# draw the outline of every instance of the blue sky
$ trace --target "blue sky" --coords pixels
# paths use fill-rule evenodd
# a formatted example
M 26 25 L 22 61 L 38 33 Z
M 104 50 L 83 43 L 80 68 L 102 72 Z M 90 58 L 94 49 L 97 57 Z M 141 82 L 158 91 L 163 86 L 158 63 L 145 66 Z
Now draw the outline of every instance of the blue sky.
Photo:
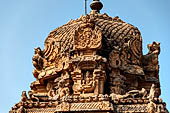
M 0 0 L 0 42 L 1 40 L 0 49 L 0 61 L 1 59 L 0 68 L 0 102 L 0 113 L 8 113 L 11 107 L 20 100 L 22 90 L 30 91 L 30 83 L 35 80 L 32 74 L 33 67 L 32 64 L 32 57 L 34 52 L 34 48 L 40 46 L 42 49 L 44 46 L 44 41 L 50 31 L 66 23 L 71 19 L 79 18 L 81 14 L 84 14 L 84 0 Z M 147 49 L 147 44 L 156 41 L 161 43 L 161 53 L 159 58 L 160 62 L 160 77 L 162 93 L 161 98 L 167 103 L 167 107 L 170 111 L 170 75 L 169 77 L 170 70 L 169 66 L 170 62 L 169 60 L 170 56 L 170 0 L 105 0 L 101 0 L 104 6 L 100 13 L 106 13 L 110 16 L 114 17 L 119 16 L 122 20 L 135 26 L 140 30 L 143 38 L 143 53 L 146 54 L 148 50 Z M 92 0 L 88 0 L 88 6 Z M 88 12 L 90 11 L 89 7 Z

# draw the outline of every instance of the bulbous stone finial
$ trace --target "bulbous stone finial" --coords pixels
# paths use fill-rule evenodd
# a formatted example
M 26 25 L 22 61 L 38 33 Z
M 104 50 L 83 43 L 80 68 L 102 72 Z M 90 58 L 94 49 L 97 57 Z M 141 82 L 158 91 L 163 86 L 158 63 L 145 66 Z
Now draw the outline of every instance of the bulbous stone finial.
M 103 8 L 103 4 L 98 0 L 93 0 L 93 1 L 90 6 L 92 10 L 94 10 L 98 12 L 101 12 L 99 11 Z

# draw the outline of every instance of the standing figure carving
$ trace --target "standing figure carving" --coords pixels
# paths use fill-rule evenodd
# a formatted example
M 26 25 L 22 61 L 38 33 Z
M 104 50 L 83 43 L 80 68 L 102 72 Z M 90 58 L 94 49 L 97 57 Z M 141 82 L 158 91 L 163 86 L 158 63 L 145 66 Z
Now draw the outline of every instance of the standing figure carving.
M 155 97 L 156 89 L 155 84 L 152 84 L 151 89 L 150 87 L 150 92 L 147 98 L 153 100 Z

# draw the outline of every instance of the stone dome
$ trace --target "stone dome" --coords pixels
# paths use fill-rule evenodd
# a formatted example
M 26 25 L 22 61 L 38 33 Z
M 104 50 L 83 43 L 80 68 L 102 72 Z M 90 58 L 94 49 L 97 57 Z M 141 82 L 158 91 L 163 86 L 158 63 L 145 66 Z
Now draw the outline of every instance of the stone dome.
M 139 43 L 136 53 L 133 53 L 140 56 L 141 53 L 142 55 L 142 46 L 141 48 L 142 41 L 141 37 L 140 32 L 137 27 L 135 27 L 132 25 L 122 21 L 119 17 L 113 17 L 115 18 L 110 17 L 106 14 L 101 14 L 98 13 L 94 14 L 90 14 L 85 16 L 81 16 L 80 18 L 75 20 L 71 20 L 66 24 L 52 31 L 48 36 L 45 41 L 45 46 L 49 44 L 47 43 L 52 43 L 55 45 L 61 44 L 60 45 L 61 50 L 60 53 L 64 53 L 68 51 L 72 51 L 73 49 L 73 44 L 74 36 L 72 35 L 80 26 L 83 22 L 84 20 L 82 19 L 88 17 L 90 20 L 91 18 L 94 23 L 96 27 L 97 26 L 101 29 L 102 33 L 103 43 L 108 48 L 106 49 L 117 47 L 121 47 L 135 36 L 141 43 Z M 58 47 L 57 45 L 56 47 Z
M 142 52 L 142 40 L 140 32 L 137 28 L 132 25 L 122 21 L 119 17 L 115 17 L 113 18 L 109 16 L 106 14 L 101 14 L 97 12 L 93 11 L 89 14 L 84 16 L 82 16 L 78 19 L 74 20 L 71 20 L 66 24 L 52 31 L 48 36 L 45 41 L 45 48 L 43 52 L 46 58 L 51 61 L 55 60 L 55 58 L 62 58 L 62 56 L 71 55 L 74 51 L 74 36 L 75 32 L 83 23 L 88 21 L 96 26 L 101 30 L 102 34 L 102 46 L 98 54 L 105 57 L 109 58 L 109 53 L 114 50 L 119 51 L 122 55 L 124 52 L 128 54 L 123 57 L 127 57 L 127 64 L 134 64 L 138 66 L 141 66 Z M 139 74 L 143 75 L 143 73 L 142 69 Z M 51 54 L 55 52 L 57 52 L 57 54 Z M 122 69 L 125 67 L 121 66 L 120 68 Z M 58 49 L 56 51 L 55 47 L 56 48 Z

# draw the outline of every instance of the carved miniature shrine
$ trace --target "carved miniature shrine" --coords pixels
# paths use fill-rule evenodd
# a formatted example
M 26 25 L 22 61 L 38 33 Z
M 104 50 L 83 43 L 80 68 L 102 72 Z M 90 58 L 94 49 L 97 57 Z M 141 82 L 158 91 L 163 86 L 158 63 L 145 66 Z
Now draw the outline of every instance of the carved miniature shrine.
M 33 74 L 36 79 L 31 85 L 31 89 L 29 92 L 23 91 L 21 97 L 21 101 L 16 104 L 10 111 L 10 113 L 64 113 L 62 112 L 71 113 L 99 113 L 97 112 L 107 113 L 168 113 L 165 102 L 159 97 L 161 94 L 159 76 L 159 70 L 158 57 L 160 53 L 160 43 L 154 42 L 152 44 L 148 44 L 148 54 L 143 55 L 142 48 L 142 38 L 139 30 L 135 27 L 122 21 L 119 17 L 110 17 L 106 14 L 99 14 L 103 6 L 99 0 L 94 0 L 91 5 L 91 13 L 81 17 L 78 19 L 69 21 L 68 23 L 52 31 L 45 40 L 45 46 L 42 51 L 39 47 L 35 49 L 35 54 L 32 59 L 34 67 Z

